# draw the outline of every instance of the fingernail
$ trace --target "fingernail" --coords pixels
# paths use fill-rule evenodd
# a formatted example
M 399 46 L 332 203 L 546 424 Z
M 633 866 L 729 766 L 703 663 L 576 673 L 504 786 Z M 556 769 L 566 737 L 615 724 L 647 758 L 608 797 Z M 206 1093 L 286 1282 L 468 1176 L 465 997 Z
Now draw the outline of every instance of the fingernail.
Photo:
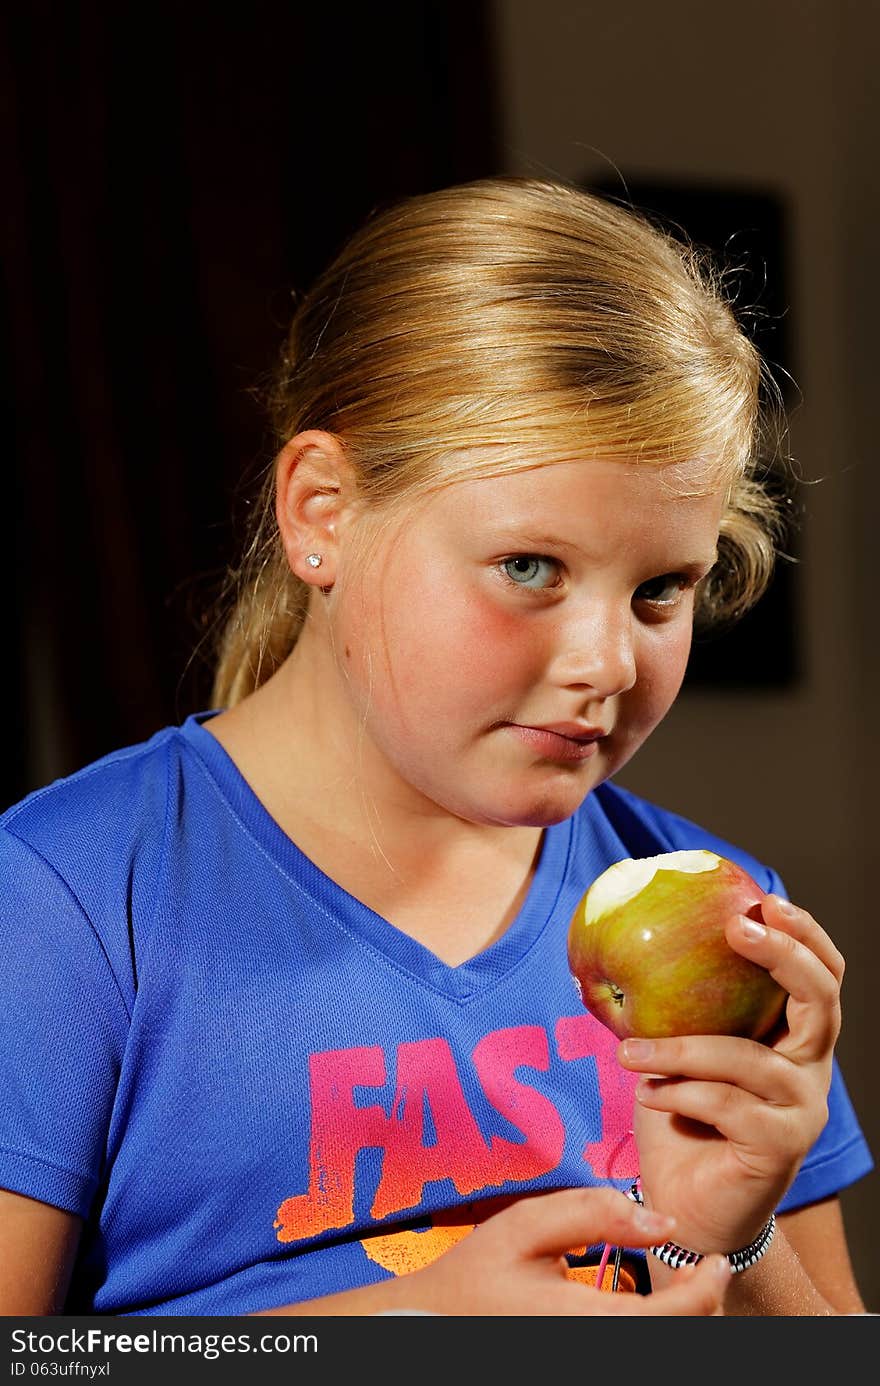
M 793 915 L 795 912 L 795 907 L 788 899 L 775 893 L 772 898 L 780 912 L 786 915 Z
M 631 1062 L 645 1062 L 653 1056 L 655 1048 L 653 1041 L 640 1039 L 628 1039 L 623 1042 L 622 1048 L 625 1059 Z
M 746 938 L 755 941 L 763 939 L 767 936 L 767 930 L 765 926 L 757 921 L 747 917 L 741 917 L 740 922 L 742 932 Z
M 655 1237 L 671 1230 L 676 1220 L 673 1216 L 639 1206 L 635 1212 L 633 1221 L 636 1229 L 648 1236 Z
M 719 1255 L 713 1255 L 710 1259 L 713 1263 L 711 1268 L 719 1280 L 727 1280 L 732 1273 L 732 1268 L 726 1257 Z

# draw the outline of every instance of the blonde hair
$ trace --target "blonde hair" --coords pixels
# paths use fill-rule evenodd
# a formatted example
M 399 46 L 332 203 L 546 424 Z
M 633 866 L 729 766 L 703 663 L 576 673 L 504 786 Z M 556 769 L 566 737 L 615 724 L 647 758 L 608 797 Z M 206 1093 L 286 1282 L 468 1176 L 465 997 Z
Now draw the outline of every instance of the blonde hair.
M 716 274 L 699 255 L 634 212 L 562 182 L 498 176 L 408 199 L 367 220 L 299 304 L 268 400 L 278 446 L 307 428 L 337 435 L 356 473 L 360 496 L 369 507 L 403 506 L 441 485 L 577 457 L 600 456 L 656 464 L 703 460 L 706 487 L 727 485 L 728 505 L 721 524 L 720 560 L 698 592 L 700 624 L 733 619 L 756 601 L 770 580 L 781 523 L 779 507 L 758 480 L 763 366 L 760 357 L 734 316 Z M 242 559 L 225 586 L 212 706 L 232 706 L 267 680 L 288 656 L 302 628 L 311 588 L 291 573 L 275 521 L 274 466 L 268 467 Z

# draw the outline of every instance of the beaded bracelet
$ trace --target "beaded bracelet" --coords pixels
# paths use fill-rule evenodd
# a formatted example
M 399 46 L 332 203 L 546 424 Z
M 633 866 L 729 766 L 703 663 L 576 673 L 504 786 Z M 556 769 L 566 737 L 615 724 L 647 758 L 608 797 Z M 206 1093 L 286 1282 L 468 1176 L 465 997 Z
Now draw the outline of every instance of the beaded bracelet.
M 771 1214 L 770 1219 L 752 1243 L 741 1249 L 727 1254 L 726 1258 L 733 1274 L 746 1270 L 762 1258 L 773 1240 L 776 1223 L 775 1214 Z M 649 1251 L 660 1261 L 674 1269 L 696 1264 L 704 1259 L 703 1254 L 685 1249 L 670 1241 L 660 1245 L 650 1246 Z M 627 1196 L 641 1206 L 644 1202 L 638 1178 L 627 1192 Z

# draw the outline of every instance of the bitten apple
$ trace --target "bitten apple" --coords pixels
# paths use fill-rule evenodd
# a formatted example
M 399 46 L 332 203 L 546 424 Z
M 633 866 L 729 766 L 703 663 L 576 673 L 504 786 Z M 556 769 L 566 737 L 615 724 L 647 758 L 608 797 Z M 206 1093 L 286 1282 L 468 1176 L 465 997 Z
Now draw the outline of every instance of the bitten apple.
M 761 1039 L 768 1035 L 782 1015 L 787 995 L 766 970 L 735 952 L 725 939 L 724 924 L 735 913 L 761 919 L 760 905 L 766 893 L 742 867 L 708 850 L 686 850 L 617 862 L 600 875 L 585 894 L 572 917 L 568 938 L 568 963 L 584 1006 L 620 1039 L 634 1036 L 655 1038 L 691 1034 L 722 1034 Z

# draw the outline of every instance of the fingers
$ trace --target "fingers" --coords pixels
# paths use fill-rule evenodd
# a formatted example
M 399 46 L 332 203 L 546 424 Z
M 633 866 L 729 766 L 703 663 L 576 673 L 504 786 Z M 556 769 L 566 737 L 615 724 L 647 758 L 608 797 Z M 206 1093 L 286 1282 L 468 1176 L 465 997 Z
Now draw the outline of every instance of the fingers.
M 710 1126 L 742 1150 L 761 1148 L 767 1154 L 785 1155 L 793 1144 L 800 1148 L 816 1139 L 827 1119 L 827 1084 L 817 1081 L 815 1066 L 795 1063 L 778 1051 L 754 1042 L 722 1036 L 695 1036 L 657 1041 L 624 1041 L 619 1055 L 625 1067 L 643 1073 L 634 1095 L 641 1107 L 673 1114 Z
M 687 1036 L 658 1040 L 629 1039 L 623 1042 L 618 1052 L 619 1062 L 629 1070 L 665 1078 L 683 1078 L 741 1089 L 744 1094 L 781 1105 L 791 1105 L 802 1099 L 804 1080 L 797 1068 L 778 1052 L 759 1043 L 739 1038 L 712 1035 L 708 1036 Z
M 766 896 L 762 906 L 762 912 L 765 923 L 788 934 L 802 943 L 825 965 L 840 985 L 845 969 L 845 960 L 828 935 L 811 915 L 779 895 L 771 894 Z
M 789 995 L 785 1013 L 790 1035 L 775 1046 L 789 1057 L 810 1061 L 822 1057 L 835 1043 L 841 1027 L 840 988 L 844 967 L 842 956 L 811 916 L 793 906 L 794 913 L 784 912 L 773 897 L 767 897 L 762 908 L 766 919 L 774 922 L 762 934 L 753 921 L 737 915 L 726 926 L 726 939 L 737 952 L 766 969 Z
M 471 1234 L 420 1274 L 442 1285 L 437 1303 L 458 1302 L 464 1265 L 464 1280 L 481 1286 L 481 1313 L 510 1313 L 512 1305 L 523 1304 L 522 1313 L 574 1316 L 631 1315 L 709 1315 L 718 1313 L 731 1275 L 724 1257 L 708 1257 L 696 1267 L 676 1272 L 661 1289 L 649 1295 L 613 1294 L 580 1284 L 567 1276 L 565 1252 L 574 1245 L 601 1243 L 631 1247 L 649 1246 L 669 1239 L 675 1229 L 675 1218 L 635 1204 L 617 1189 L 566 1189 L 522 1198 L 476 1226 Z M 454 1258 L 456 1267 L 451 1290 L 442 1278 L 451 1272 Z M 476 1312 L 472 1296 L 466 1312 Z
M 504 1265 L 510 1270 L 512 1260 L 534 1264 L 545 1258 L 557 1261 L 574 1245 L 604 1242 L 617 1246 L 644 1247 L 668 1240 L 673 1234 L 676 1219 L 632 1202 L 623 1193 L 608 1188 L 566 1190 L 523 1198 L 478 1226 L 471 1235 L 475 1242 L 482 1234 L 484 1255 L 493 1249 L 487 1245 L 495 1234 L 505 1249 Z M 711 1255 L 695 1266 L 676 1272 L 669 1284 L 647 1296 L 635 1294 L 612 1294 L 566 1281 L 552 1312 L 569 1315 L 676 1316 L 711 1315 L 720 1313 L 731 1271 L 724 1257 Z
M 642 1078 L 635 1095 L 640 1105 L 654 1111 L 661 1111 L 711 1127 L 741 1151 L 760 1152 L 760 1160 L 786 1161 L 793 1149 L 800 1150 L 811 1145 L 820 1133 L 827 1119 L 827 1107 L 820 1093 L 809 1087 L 801 1103 L 784 1105 L 758 1101 L 750 1094 L 728 1084 L 677 1079 L 662 1080 Z
M 773 966 L 768 968 L 786 990 L 799 997 L 803 987 L 801 974 L 809 966 L 807 980 L 827 974 L 826 990 L 839 991 L 845 968 L 845 960 L 826 933 L 810 915 L 778 897 L 768 895 L 761 906 L 766 933 L 762 934 L 760 924 L 744 916 L 734 916 L 726 930 L 729 941 L 735 950 L 753 959 L 753 950 L 762 946 L 771 950 L 767 955 Z
M 497 1218 L 506 1218 L 508 1224 L 503 1234 L 515 1236 L 519 1256 L 561 1256 L 573 1246 L 592 1246 L 599 1242 L 609 1242 L 614 1246 L 649 1246 L 660 1238 L 667 1239 L 675 1223 L 675 1218 L 641 1207 L 616 1189 L 562 1189 L 555 1193 L 548 1193 L 521 1200 L 481 1225 L 488 1229 Z
M 525 1198 L 480 1224 L 473 1234 L 482 1233 L 484 1240 L 498 1232 L 522 1259 L 544 1256 L 558 1257 L 575 1246 L 607 1243 L 632 1247 L 645 1247 L 670 1237 L 676 1221 L 673 1217 L 640 1206 L 615 1189 L 606 1188 L 564 1190 Z
M 670 1284 L 645 1296 L 630 1294 L 603 1297 L 612 1299 L 614 1305 L 606 1311 L 625 1316 L 709 1316 L 721 1314 L 725 1295 L 731 1281 L 731 1271 L 725 1257 L 718 1255 L 705 1257 L 697 1266 L 682 1268 L 676 1272 Z

